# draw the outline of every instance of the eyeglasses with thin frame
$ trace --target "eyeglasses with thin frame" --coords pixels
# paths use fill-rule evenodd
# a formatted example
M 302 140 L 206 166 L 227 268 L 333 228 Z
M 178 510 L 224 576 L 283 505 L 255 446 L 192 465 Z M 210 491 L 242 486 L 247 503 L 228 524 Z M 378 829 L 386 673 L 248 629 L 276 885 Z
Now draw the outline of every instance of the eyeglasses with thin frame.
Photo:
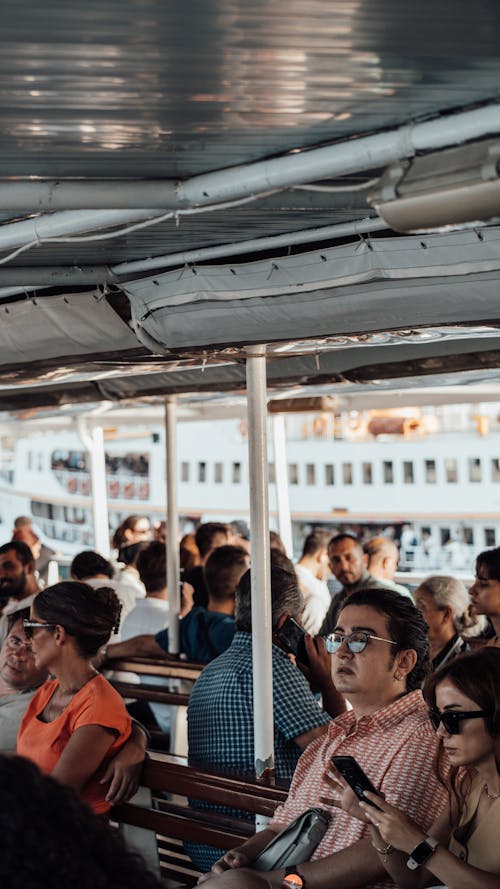
M 461 733 L 461 720 L 480 718 L 487 718 L 492 715 L 485 711 L 451 711 L 441 712 L 434 709 L 429 711 L 429 717 L 434 728 L 436 731 L 441 723 L 447 733 L 452 735 Z
M 337 653 L 344 641 L 345 641 L 350 652 L 355 653 L 361 653 L 366 647 L 370 639 L 385 642 L 392 645 L 398 644 L 392 640 L 377 636 L 371 633 L 362 631 L 355 631 L 349 634 L 345 634 L 338 632 L 331 633 L 326 638 L 326 648 L 329 653 Z
M 38 621 L 27 619 L 23 619 L 23 629 L 28 640 L 33 638 L 33 630 L 38 628 L 51 629 L 55 629 L 56 625 L 55 624 Z

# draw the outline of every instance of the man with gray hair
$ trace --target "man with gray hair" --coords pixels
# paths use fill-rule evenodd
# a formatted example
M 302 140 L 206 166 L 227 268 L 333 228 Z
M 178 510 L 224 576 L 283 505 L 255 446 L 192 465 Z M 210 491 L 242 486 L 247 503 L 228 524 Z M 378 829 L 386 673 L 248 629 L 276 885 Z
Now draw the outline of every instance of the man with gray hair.
M 433 671 L 454 657 L 468 650 L 469 646 L 464 636 L 480 635 L 481 625 L 476 615 L 470 613 L 471 600 L 463 583 L 454 577 L 437 575 L 426 578 L 415 591 L 414 596 L 415 605 L 421 612 L 427 624 Z

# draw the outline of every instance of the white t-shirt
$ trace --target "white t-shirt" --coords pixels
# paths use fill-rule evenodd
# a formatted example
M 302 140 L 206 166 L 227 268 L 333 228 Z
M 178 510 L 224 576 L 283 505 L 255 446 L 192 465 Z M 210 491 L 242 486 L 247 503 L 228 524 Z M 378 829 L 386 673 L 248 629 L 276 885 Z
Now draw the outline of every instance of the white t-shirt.
M 137 599 L 134 607 L 129 613 L 123 622 L 121 634 L 122 640 L 126 640 L 139 635 L 147 634 L 151 634 L 155 635 L 168 626 L 169 607 L 168 600 L 151 597 Z
M 305 606 L 301 618 L 301 623 L 310 635 L 316 635 L 319 631 L 327 611 L 331 603 L 331 596 L 326 582 L 318 579 L 314 575 L 309 569 L 302 565 L 296 564 L 295 568 L 300 588 L 304 598 Z

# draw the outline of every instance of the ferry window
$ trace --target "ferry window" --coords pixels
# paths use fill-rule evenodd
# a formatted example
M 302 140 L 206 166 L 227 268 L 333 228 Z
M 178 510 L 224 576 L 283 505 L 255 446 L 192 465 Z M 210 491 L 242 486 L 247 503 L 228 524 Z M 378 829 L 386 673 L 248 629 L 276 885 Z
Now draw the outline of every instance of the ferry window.
M 39 452 L 38 455 L 38 471 L 41 472 L 43 471 L 43 453 Z
M 33 456 L 31 451 L 28 451 L 27 454 L 27 469 L 30 470 L 32 469 L 32 456 Z
M 500 461 L 497 457 L 491 460 L 491 480 L 494 482 L 500 482 Z
M 373 470 L 371 462 L 362 462 L 362 469 L 363 483 L 368 485 L 373 483 Z
M 426 483 L 432 484 L 436 483 L 437 478 L 436 475 L 436 460 L 425 460 L 425 479 Z
M 202 483 L 206 482 L 206 470 L 207 466 L 206 462 L 199 462 L 198 465 L 198 483 Z
M 185 483 L 189 482 L 189 477 L 190 473 L 189 471 L 190 467 L 189 462 L 185 461 L 181 461 L 181 482 Z
M 349 485 L 353 484 L 353 470 L 352 463 L 348 462 L 342 464 L 342 470 L 343 482 L 345 485 Z
M 215 483 L 222 483 L 223 481 L 223 465 L 220 461 L 215 463 L 214 473 L 214 477 Z
M 315 464 L 306 464 L 306 485 L 316 485 L 316 479 Z
M 468 545 L 474 545 L 474 533 L 472 527 L 463 527 L 463 538 L 464 542 Z
M 241 483 L 241 462 L 233 462 L 232 471 L 232 481 L 235 485 Z
M 334 464 L 325 464 L 325 485 L 330 486 L 334 485 Z
M 484 528 L 484 545 L 487 547 L 496 547 L 496 533 L 494 528 Z
M 457 460 L 453 458 L 446 458 L 444 462 L 445 463 L 446 483 L 458 483 L 458 467 Z
M 480 458 L 469 458 L 468 462 L 469 466 L 469 481 L 474 483 L 475 482 L 481 482 L 481 462 Z
M 383 479 L 384 483 L 389 484 L 394 484 L 394 479 L 393 462 L 391 461 L 383 461 Z
M 443 546 L 447 544 L 451 538 L 450 529 L 448 528 L 441 527 L 440 530 L 440 534 L 441 546 Z
M 289 479 L 289 485 L 298 485 L 299 481 L 298 476 L 298 464 L 294 463 L 288 465 Z
M 414 466 L 413 461 L 403 461 L 403 482 L 406 484 L 414 484 Z
M 270 462 L 269 464 L 268 462 L 268 480 L 270 484 L 275 484 L 276 479 L 275 470 L 275 466 L 274 462 Z

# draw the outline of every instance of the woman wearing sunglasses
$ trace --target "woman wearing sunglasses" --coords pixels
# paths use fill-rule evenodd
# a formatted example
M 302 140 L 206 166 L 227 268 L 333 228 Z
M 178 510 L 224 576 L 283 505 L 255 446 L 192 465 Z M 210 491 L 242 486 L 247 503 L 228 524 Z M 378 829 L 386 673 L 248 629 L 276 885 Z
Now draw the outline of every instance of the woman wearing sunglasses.
M 336 785 L 342 787 L 341 806 L 352 815 L 370 824 L 372 843 L 386 869 L 400 889 L 444 885 L 450 889 L 497 889 L 500 885 L 500 706 L 500 650 L 485 648 L 474 653 L 461 655 L 430 676 L 424 691 L 432 721 L 441 742 L 438 764 L 439 776 L 448 789 L 449 799 L 448 807 L 425 835 L 419 827 L 379 795 L 365 791 L 366 802 L 358 802 L 343 780 L 337 777 Z
M 18 735 L 17 753 L 36 763 L 42 770 L 78 791 L 81 797 L 99 814 L 107 811 L 111 805 L 105 800 L 107 787 L 100 782 L 108 762 L 124 744 L 131 732 L 131 721 L 121 697 L 93 667 L 92 660 L 118 625 L 121 607 L 114 590 L 104 587 L 95 589 L 82 582 L 62 582 L 49 587 L 37 595 L 32 605 L 30 619 L 23 622 L 25 635 L 30 638 L 36 666 L 55 677 L 46 681 L 31 701 L 21 723 Z

